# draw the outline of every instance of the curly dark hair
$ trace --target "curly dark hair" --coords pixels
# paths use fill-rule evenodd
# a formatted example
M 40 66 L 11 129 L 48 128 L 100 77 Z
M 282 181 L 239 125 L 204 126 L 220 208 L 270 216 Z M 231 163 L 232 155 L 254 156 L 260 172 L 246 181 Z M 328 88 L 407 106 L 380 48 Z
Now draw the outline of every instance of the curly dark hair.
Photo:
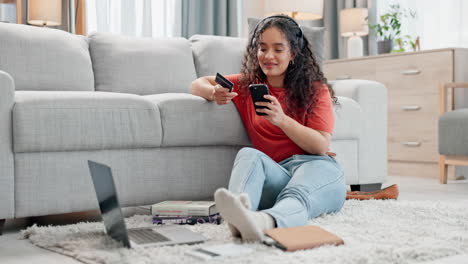
M 289 43 L 291 53 L 294 57 L 293 63 L 290 63 L 286 71 L 284 81 L 285 95 L 287 104 L 286 113 L 304 120 L 298 120 L 304 123 L 313 110 L 318 92 L 317 89 L 319 87 L 313 84 L 318 81 L 322 84 L 327 85 L 334 104 L 337 104 L 337 99 L 333 90 L 327 83 L 327 81 L 317 62 L 313 53 L 312 53 L 310 44 L 307 39 L 301 34 L 301 30 L 292 19 L 284 15 L 263 19 L 258 26 L 256 31 L 251 34 L 243 60 L 241 69 L 240 86 L 241 91 L 244 96 L 247 94 L 248 86 L 253 83 L 266 82 L 266 76 L 263 72 L 258 62 L 257 53 L 259 46 L 259 41 L 252 42 L 253 39 L 258 40 L 263 32 L 268 28 L 275 27 L 281 31 Z

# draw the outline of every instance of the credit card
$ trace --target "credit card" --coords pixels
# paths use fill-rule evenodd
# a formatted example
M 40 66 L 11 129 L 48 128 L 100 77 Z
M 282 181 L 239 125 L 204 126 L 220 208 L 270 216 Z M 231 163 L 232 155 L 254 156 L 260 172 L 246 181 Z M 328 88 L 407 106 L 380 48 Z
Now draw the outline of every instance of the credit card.
M 218 72 L 216 75 L 215 82 L 222 86 L 223 87 L 229 89 L 229 92 L 231 92 L 233 87 L 233 83 L 220 74 Z

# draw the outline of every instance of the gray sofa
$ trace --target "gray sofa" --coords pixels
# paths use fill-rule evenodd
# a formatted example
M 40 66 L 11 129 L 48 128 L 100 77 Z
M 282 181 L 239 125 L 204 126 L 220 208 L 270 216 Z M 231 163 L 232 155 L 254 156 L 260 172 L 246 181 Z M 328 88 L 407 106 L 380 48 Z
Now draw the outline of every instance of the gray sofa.
M 235 156 L 239 149 L 250 144 L 234 104 L 220 106 L 188 93 L 190 84 L 198 76 L 206 75 L 238 73 L 246 39 L 195 35 L 188 40 L 183 38 L 146 39 L 100 34 L 93 34 L 87 37 L 74 35 L 58 30 L 20 25 L 0 23 L 0 219 L 57 214 L 96 209 L 97 204 L 86 160 L 94 160 L 111 165 L 122 206 L 150 204 L 167 199 L 199 199 L 211 197 L 215 189 L 227 185 Z M 386 89 L 382 84 L 361 80 L 345 80 L 332 83 L 341 103 L 335 108 L 336 126 L 331 148 L 345 169 L 347 184 L 355 185 L 378 184 L 384 182 L 386 175 Z

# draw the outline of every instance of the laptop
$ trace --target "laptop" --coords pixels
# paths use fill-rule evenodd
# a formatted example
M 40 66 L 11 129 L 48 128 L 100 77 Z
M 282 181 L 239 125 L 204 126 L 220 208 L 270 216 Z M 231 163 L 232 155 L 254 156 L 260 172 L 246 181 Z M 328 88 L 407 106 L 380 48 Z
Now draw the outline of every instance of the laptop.
M 127 229 L 124 220 L 123 214 L 119 203 L 115 186 L 111 170 L 109 166 L 88 160 L 88 164 L 94 186 L 99 204 L 100 209 L 104 224 L 108 235 L 115 240 L 121 242 L 126 248 L 136 247 L 159 246 L 182 244 L 192 244 L 204 242 L 207 238 L 186 228 L 176 225 L 171 225 L 154 228 L 141 228 Z

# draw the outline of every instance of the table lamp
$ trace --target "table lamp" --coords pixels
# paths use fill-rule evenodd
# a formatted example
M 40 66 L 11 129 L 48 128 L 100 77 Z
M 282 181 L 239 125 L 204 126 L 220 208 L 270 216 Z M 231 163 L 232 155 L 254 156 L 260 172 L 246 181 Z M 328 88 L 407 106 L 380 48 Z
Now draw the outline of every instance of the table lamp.
M 347 57 L 350 58 L 355 57 L 359 57 L 363 56 L 363 42 L 360 36 L 367 36 L 369 31 L 366 19 L 368 16 L 368 9 L 364 8 L 351 8 L 349 9 L 344 9 L 340 11 L 340 30 L 341 36 L 345 37 L 349 37 L 347 44 Z
M 28 24 L 39 26 L 57 26 L 61 25 L 62 21 L 62 0 L 28 0 Z
M 267 0 L 265 2 L 265 12 L 268 16 L 282 13 L 288 15 L 294 19 L 301 20 L 313 20 L 322 19 L 323 15 L 323 7 L 324 3 L 323 0 Z

